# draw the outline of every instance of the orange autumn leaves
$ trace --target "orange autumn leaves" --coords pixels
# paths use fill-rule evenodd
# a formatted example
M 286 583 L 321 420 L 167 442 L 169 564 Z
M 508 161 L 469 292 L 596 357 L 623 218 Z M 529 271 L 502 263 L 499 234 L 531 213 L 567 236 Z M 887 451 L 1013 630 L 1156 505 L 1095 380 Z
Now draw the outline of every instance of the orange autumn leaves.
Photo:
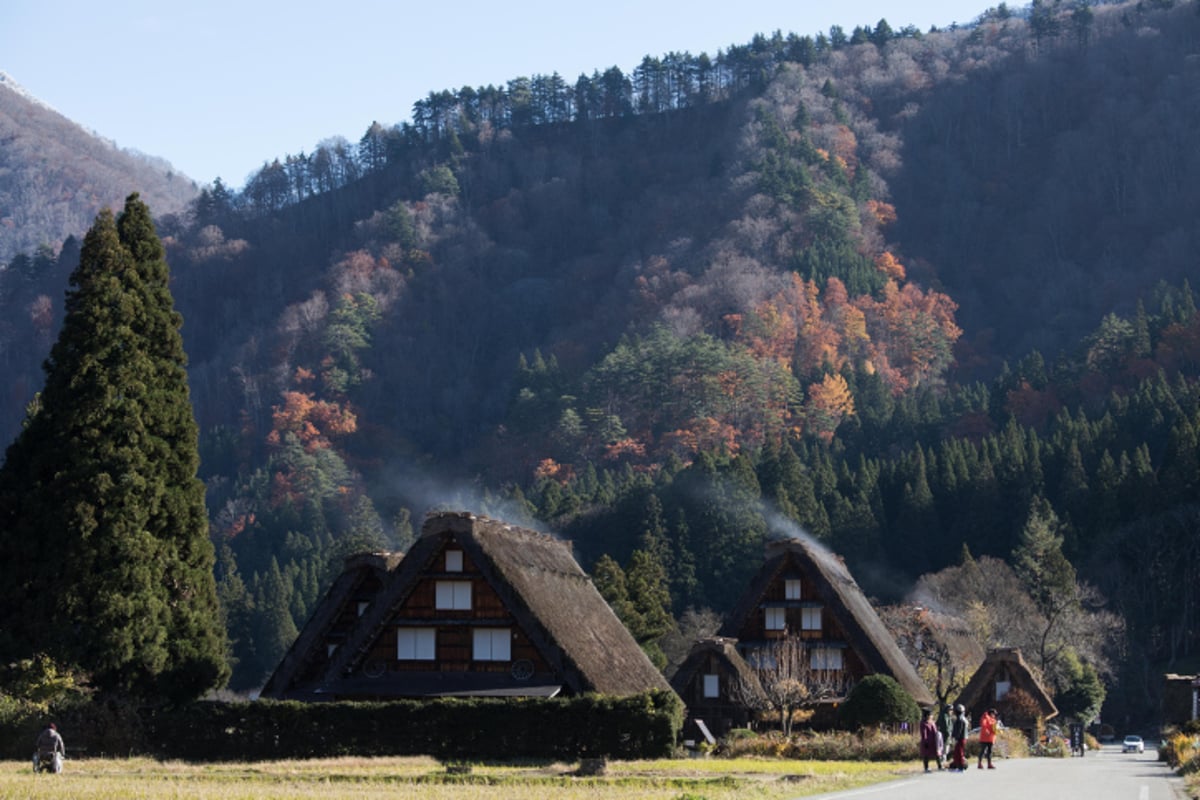
M 889 278 L 879 299 L 865 295 L 851 300 L 841 279 L 829 278 L 823 290 L 814 282 L 793 274 L 791 284 L 735 323 L 737 338 L 755 357 L 771 359 L 784 366 L 796 377 L 822 376 L 808 385 L 802 416 L 805 430 L 828 440 L 844 418 L 854 413 L 853 397 L 842 373 L 848 367 L 878 374 L 894 396 L 939 379 L 952 360 L 952 346 L 962 333 L 954 321 L 955 303 L 946 295 L 911 284 L 900 285 L 905 269 L 891 253 L 883 253 L 875 263 Z

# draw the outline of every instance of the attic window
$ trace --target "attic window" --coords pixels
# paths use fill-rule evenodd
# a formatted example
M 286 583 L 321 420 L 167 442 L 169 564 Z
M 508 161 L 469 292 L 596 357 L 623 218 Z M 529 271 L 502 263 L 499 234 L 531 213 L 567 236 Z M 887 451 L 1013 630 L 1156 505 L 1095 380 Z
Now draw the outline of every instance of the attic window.
M 327 644 L 326 647 L 327 652 L 326 655 L 327 658 L 331 658 L 339 645 L 335 644 Z
M 397 631 L 397 659 L 402 661 L 409 660 L 434 660 L 436 656 L 436 628 L 414 628 L 412 629 L 401 629 Z
M 769 608 L 764 609 L 765 617 L 765 629 L 771 631 L 778 631 L 786 629 L 786 610 L 782 608 Z
M 822 616 L 820 607 L 802 608 L 801 630 L 818 631 L 822 629 Z
M 511 661 L 511 630 L 507 628 L 502 629 L 486 628 L 476 628 L 473 632 L 473 659 L 477 661 Z
M 447 550 L 445 553 L 445 572 L 463 572 L 463 551 L 459 550 Z
M 1007 681 L 997 680 L 995 686 L 995 701 L 1002 701 L 1011 689 L 1011 682 Z
M 703 698 L 719 698 L 719 676 L 715 674 L 705 674 L 703 677 Z
M 363 601 L 359 601 L 357 604 L 357 616 L 361 617 L 369 606 L 369 602 Z
M 435 608 L 439 610 L 471 610 L 471 583 L 467 581 L 437 581 L 436 588 Z
M 801 579 L 785 579 L 785 600 L 801 600 Z

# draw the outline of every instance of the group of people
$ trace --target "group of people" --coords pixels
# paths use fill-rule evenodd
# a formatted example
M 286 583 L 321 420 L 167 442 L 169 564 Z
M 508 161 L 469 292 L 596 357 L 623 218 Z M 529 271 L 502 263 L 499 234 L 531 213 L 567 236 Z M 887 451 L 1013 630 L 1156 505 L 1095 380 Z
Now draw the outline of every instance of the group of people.
M 920 750 L 925 772 L 931 772 L 930 763 L 935 762 L 939 771 L 945 768 L 952 772 L 964 772 L 967 768 L 965 745 L 971 728 L 969 716 L 961 703 L 941 707 L 935 721 L 933 709 L 925 710 L 920 729 Z M 982 770 L 986 759 L 987 769 L 995 769 L 993 762 L 993 749 L 999 724 L 996 710 L 992 708 L 984 712 L 980 719 L 979 733 L 980 749 L 977 767 Z

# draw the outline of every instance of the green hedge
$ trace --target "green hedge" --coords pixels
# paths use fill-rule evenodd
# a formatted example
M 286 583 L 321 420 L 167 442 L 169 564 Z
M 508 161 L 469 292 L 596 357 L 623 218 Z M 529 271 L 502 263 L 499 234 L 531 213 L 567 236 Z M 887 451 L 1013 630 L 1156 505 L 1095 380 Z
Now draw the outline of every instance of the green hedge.
M 471 760 L 502 759 L 656 758 L 672 753 L 682 721 L 682 704 L 672 692 L 653 692 L 624 698 L 593 696 L 559 699 L 446 699 L 376 703 L 312 703 L 261 701 L 246 703 L 196 703 L 174 710 L 144 714 L 142 719 L 145 753 L 161 758 L 194 761 L 257 760 L 343 756 L 420 755 Z

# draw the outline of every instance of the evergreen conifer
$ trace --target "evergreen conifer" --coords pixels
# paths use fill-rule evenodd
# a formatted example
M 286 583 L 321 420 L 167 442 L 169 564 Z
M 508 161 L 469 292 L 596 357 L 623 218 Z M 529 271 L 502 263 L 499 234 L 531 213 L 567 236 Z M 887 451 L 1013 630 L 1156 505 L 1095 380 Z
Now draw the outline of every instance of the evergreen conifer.
M 173 307 L 164 252 L 145 204 L 131 194 L 119 219 L 105 209 L 87 234 L 67 297 L 62 330 L 45 364 L 46 385 L 22 432 L 9 448 L 0 475 L 0 630 L 0 657 L 26 657 L 37 650 L 88 672 L 102 693 L 151 700 L 187 700 L 222 684 L 228 675 L 224 634 L 216 594 L 203 485 L 198 479 L 198 434 L 189 399 L 179 315 Z

